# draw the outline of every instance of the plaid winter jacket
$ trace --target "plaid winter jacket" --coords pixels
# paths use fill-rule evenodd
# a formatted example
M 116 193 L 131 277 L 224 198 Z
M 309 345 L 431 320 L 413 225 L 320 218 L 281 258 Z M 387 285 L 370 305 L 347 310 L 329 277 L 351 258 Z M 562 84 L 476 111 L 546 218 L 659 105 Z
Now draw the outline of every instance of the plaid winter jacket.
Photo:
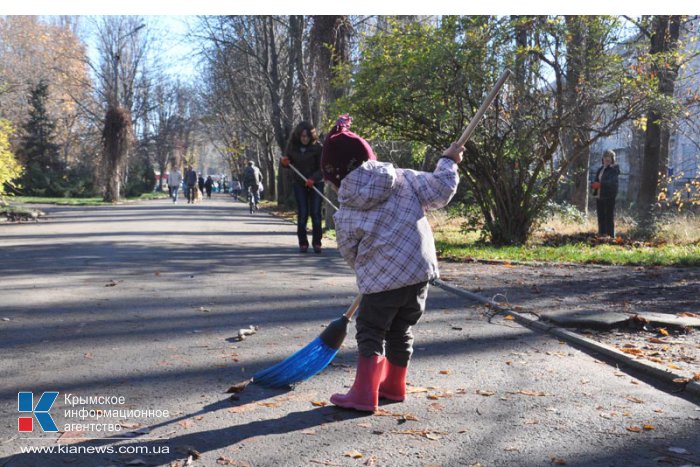
M 355 271 L 360 292 L 366 294 L 391 290 L 437 278 L 439 273 L 433 235 L 424 211 L 444 207 L 455 194 L 459 180 L 457 164 L 449 158 L 440 158 L 434 172 L 430 173 L 394 168 L 391 164 L 368 160 L 343 179 L 338 194 L 340 208 L 334 216 L 338 247 L 343 257 Z

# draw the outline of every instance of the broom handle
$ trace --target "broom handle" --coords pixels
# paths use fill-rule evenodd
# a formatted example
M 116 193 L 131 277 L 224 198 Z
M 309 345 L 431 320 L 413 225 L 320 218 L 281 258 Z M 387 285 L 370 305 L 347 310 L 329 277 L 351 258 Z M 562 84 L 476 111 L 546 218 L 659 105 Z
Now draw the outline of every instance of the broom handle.
M 362 294 L 358 294 L 353 302 L 343 316 L 344 316 L 349 320 L 351 320 L 354 314 L 358 308 L 360 304 L 362 298 Z
M 315 185 L 311 187 L 316 191 L 317 195 L 318 194 L 331 206 L 337 211 L 339 209 L 325 196 L 322 193 Z M 289 167 L 293 169 L 302 179 L 307 180 L 307 179 L 293 164 L 289 163 Z
M 487 97 L 478 110 L 462 134 L 457 142 L 458 146 L 463 146 L 469 139 L 486 111 L 495 99 L 503 85 L 512 73 L 508 68 L 502 74 Z

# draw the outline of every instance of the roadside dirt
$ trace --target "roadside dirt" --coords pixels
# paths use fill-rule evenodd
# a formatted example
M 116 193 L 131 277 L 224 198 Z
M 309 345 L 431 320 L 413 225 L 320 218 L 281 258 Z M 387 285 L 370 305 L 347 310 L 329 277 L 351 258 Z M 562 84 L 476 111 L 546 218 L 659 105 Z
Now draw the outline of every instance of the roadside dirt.
M 445 281 L 501 303 L 517 307 L 519 312 L 529 312 L 539 317 L 543 313 L 568 316 L 584 313 L 591 315 L 617 313 L 633 317 L 646 313 L 700 318 L 700 268 L 633 267 L 557 264 L 515 264 L 508 262 L 440 262 L 441 278 Z M 641 359 L 646 359 L 678 371 L 690 378 L 700 379 L 700 328 L 673 326 L 663 326 L 648 322 L 641 318 L 634 318 L 628 322 L 608 329 L 589 327 L 568 328 Z

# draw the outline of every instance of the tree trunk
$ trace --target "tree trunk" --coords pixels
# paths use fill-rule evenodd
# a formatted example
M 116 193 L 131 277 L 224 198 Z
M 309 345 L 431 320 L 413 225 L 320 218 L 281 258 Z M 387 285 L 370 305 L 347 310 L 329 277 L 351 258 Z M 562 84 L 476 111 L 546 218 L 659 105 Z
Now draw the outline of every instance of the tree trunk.
M 670 135 L 668 128 L 667 116 L 659 108 L 651 107 L 647 115 L 647 126 L 645 134 L 644 155 L 638 204 L 639 225 L 643 232 L 653 233 L 656 222 L 655 206 L 659 189 L 660 171 L 665 170 L 668 158 L 668 146 Z M 654 17 L 650 51 L 652 56 L 677 50 L 680 31 L 680 17 L 663 15 Z M 678 64 L 676 58 L 669 64 L 664 61 L 661 65 L 653 67 L 659 78 L 658 92 L 671 100 L 673 96 L 678 69 Z

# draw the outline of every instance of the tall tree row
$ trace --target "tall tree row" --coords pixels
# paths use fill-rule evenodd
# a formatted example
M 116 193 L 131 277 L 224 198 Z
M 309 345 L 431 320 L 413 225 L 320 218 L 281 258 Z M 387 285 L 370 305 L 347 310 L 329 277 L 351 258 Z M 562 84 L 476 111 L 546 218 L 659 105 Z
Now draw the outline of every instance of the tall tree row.
M 204 98 L 209 104 L 208 120 L 221 135 L 217 139 L 222 156 L 233 162 L 232 168 L 241 167 L 245 158 L 256 160 L 263 170 L 267 192 L 284 204 L 290 202 L 291 190 L 287 179 L 276 176 L 277 160 L 284 150 L 295 124 L 302 120 L 309 121 L 321 130 L 327 124 L 329 107 L 342 92 L 334 81 L 337 65 L 347 62 L 349 37 L 352 31 L 348 18 L 341 16 L 297 16 L 264 16 L 206 17 L 201 19 L 200 34 L 203 38 L 207 72 L 204 89 Z

